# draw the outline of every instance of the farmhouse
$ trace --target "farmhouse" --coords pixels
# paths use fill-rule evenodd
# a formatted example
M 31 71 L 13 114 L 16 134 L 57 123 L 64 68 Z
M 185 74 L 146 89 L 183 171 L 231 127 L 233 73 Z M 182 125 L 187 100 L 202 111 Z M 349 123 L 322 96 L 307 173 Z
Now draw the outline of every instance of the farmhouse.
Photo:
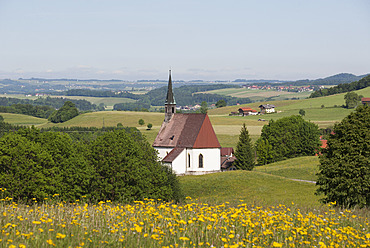
M 252 115 L 257 115 L 258 113 L 257 111 L 249 107 L 243 107 L 238 109 L 239 115 L 245 116 Z
M 273 113 L 275 112 L 275 106 L 271 104 L 263 104 L 265 105 L 260 105 L 259 107 L 261 111 L 260 111 L 262 114 Z
M 233 156 L 234 151 L 232 147 L 224 147 L 226 148 L 221 148 L 221 171 L 227 171 L 236 170 L 236 168 L 234 164 L 235 159 L 236 159 L 234 155 Z
M 197 114 L 193 113 L 187 114 L 175 114 L 176 104 L 172 89 L 171 71 L 170 70 L 166 101 L 165 102 L 165 119 L 155 140 L 153 146 L 159 153 L 159 158 L 167 165 L 171 167 L 176 174 L 202 174 L 220 171 L 221 155 L 220 151 L 221 147 L 219 143 L 207 114 Z
M 362 98 L 361 101 L 363 105 L 367 105 L 370 106 L 370 98 Z

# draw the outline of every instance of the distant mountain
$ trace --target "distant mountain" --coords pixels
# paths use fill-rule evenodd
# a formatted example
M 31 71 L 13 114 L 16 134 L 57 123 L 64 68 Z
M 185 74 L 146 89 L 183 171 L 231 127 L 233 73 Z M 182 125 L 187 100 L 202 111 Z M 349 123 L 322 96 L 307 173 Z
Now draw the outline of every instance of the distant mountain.
M 271 84 L 273 83 L 279 85 L 293 85 L 297 86 L 310 85 L 335 85 L 357 81 L 367 76 L 368 74 L 357 76 L 353 74 L 347 73 L 341 73 L 335 75 L 324 78 L 321 78 L 313 80 L 306 79 L 294 81 L 271 80 L 257 79 L 259 80 L 253 79 L 254 80 L 242 79 L 237 79 L 232 82 L 240 84 L 242 83 L 247 84 L 255 84 L 260 85 Z
M 287 84 L 298 85 L 296 86 L 303 85 L 336 85 L 345 83 L 349 83 L 360 80 L 361 79 L 370 74 L 368 74 L 357 76 L 353 74 L 347 73 L 342 73 L 324 78 L 322 78 L 314 80 L 307 80 L 309 79 L 304 80 L 300 80 L 292 82 L 290 82 Z

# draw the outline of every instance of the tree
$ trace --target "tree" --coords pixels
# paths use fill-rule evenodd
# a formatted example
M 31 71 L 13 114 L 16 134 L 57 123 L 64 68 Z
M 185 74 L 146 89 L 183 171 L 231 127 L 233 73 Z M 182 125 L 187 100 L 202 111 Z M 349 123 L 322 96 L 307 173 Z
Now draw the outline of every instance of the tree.
M 148 123 L 147 128 L 150 130 L 151 129 L 153 125 L 150 123 Z
M 54 112 L 50 115 L 49 120 L 50 121 L 54 123 L 59 123 L 67 121 L 73 118 L 79 114 L 78 110 L 75 105 L 75 104 L 69 101 L 66 101 L 62 107 L 58 110 Z
M 257 143 L 263 146 L 262 139 L 267 144 L 271 145 L 273 152 L 268 154 L 273 155 L 273 159 L 267 159 L 268 163 L 294 157 L 314 155 L 321 143 L 319 139 L 320 133 L 317 125 L 313 123 L 304 120 L 302 116 L 294 115 L 295 116 L 286 117 L 276 120 L 271 120 L 268 125 L 265 125 L 262 129 L 261 136 Z M 265 149 L 257 149 L 257 157 L 264 157 Z
M 344 96 L 345 102 L 345 104 L 346 108 L 350 108 L 349 109 L 357 107 L 357 106 L 361 100 L 362 96 L 357 94 L 358 93 L 353 92 L 349 92 Z
M 91 184 L 91 197 L 96 201 L 109 199 L 124 202 L 130 202 L 134 200 L 142 200 L 145 198 L 169 200 L 179 201 L 181 196 L 178 179 L 171 169 L 158 162 L 157 152 L 146 140 L 140 133 L 129 134 L 124 130 L 118 130 L 111 132 L 106 132 L 89 145 L 89 160 L 95 170 L 94 179 Z
M 301 116 L 305 116 L 305 110 L 301 109 L 300 108 L 299 113 Z
M 258 139 L 256 142 L 256 152 L 258 155 L 257 160 L 258 164 L 263 165 L 273 162 L 274 154 L 272 147 L 267 139 Z
M 121 123 L 117 123 L 117 127 L 119 128 L 123 128 L 123 124 Z
M 141 126 L 145 124 L 145 121 L 143 119 L 139 119 L 138 124 Z
M 235 165 L 237 169 L 248 170 L 252 170 L 254 167 L 255 161 L 255 157 L 252 142 L 245 124 L 244 122 L 243 125 L 241 129 L 235 153 L 236 161 L 235 160 Z
M 222 100 L 217 101 L 216 106 L 218 108 L 227 106 L 226 101 L 224 99 L 220 99 Z
M 203 101 L 201 104 L 200 112 L 203 114 L 207 114 L 208 108 L 207 102 Z
M 362 207 L 370 205 L 370 111 L 370 106 L 358 106 L 355 111 L 343 119 L 339 124 L 335 124 L 334 129 L 334 134 L 330 135 L 327 142 L 328 148 L 323 150 L 320 161 L 318 177 L 316 185 L 319 186 L 316 194 L 324 194 L 322 202 L 326 203 L 335 201 L 338 205 L 346 207 L 358 206 Z

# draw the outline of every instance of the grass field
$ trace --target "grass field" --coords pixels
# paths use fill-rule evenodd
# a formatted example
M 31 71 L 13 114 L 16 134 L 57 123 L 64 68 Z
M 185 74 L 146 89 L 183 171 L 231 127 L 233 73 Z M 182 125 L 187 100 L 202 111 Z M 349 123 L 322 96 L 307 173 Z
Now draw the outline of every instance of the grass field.
M 301 180 L 316 181 L 317 177 L 316 174 L 318 171 L 319 160 L 317 156 L 308 156 L 306 157 L 300 157 L 286 160 L 262 166 L 258 166 L 254 168 L 255 171 L 283 177 L 286 178 L 299 179 Z
M 227 89 L 222 89 L 209 91 L 205 92 L 197 92 L 200 93 L 217 94 L 227 96 L 242 98 L 249 98 L 253 101 L 262 101 L 267 98 L 272 98 L 275 100 L 283 100 L 287 98 L 298 98 L 303 99 L 308 97 L 308 96 L 312 93 L 307 91 L 303 92 L 289 92 L 285 91 L 265 90 L 254 90 L 243 88 L 225 88 Z
M 242 121 L 242 120 L 255 121 L 261 118 L 268 120 L 273 119 L 277 119 L 288 116 L 294 115 L 298 115 L 300 109 L 305 110 L 306 114 L 303 118 L 317 123 L 321 127 L 325 127 L 333 125 L 337 122 L 341 121 L 344 117 L 351 113 L 354 109 L 347 109 L 339 107 L 344 104 L 344 97 L 345 93 L 340 94 L 324 97 L 299 100 L 271 101 L 272 102 L 255 102 L 250 104 L 246 104 L 238 106 L 229 106 L 221 108 L 209 110 L 209 116 L 218 116 L 218 118 L 223 118 L 233 119 L 233 122 Z M 236 116 L 227 116 L 232 112 L 237 112 L 238 108 L 247 106 L 259 110 L 258 105 L 269 103 L 275 105 L 277 113 L 272 114 L 242 117 Z M 370 96 L 370 87 L 361 90 L 355 91 L 357 94 L 365 96 Z
M 256 171 L 234 171 L 211 174 L 199 176 L 186 176 L 180 178 L 182 187 L 185 195 L 198 199 L 199 201 L 211 204 L 219 204 L 226 201 L 234 204 L 240 200 L 242 200 L 248 204 L 253 204 L 263 206 L 280 204 L 289 204 L 293 202 L 301 206 L 316 207 L 320 206 L 319 199 L 314 193 L 316 188 L 315 184 L 304 182 L 293 181 L 285 178 Z
M 44 124 L 46 124 L 48 121 L 46 119 L 34 117 L 32 116 L 18 114 L 4 113 L 0 113 L 1 116 L 3 116 L 5 122 L 7 122 L 16 125 L 23 125 L 32 126 L 30 125 L 38 126 Z

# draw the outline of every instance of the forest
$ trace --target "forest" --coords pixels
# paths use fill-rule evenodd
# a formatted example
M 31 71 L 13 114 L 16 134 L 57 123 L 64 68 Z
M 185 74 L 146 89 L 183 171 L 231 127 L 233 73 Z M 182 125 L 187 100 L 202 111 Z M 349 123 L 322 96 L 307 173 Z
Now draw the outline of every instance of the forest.
M 60 109 L 68 101 L 73 103 L 79 111 L 89 111 L 104 110 L 104 107 L 95 105 L 90 102 L 86 100 L 79 100 L 63 98 L 53 97 L 39 98 L 34 100 L 3 97 L 0 97 L 0 112 L 5 113 L 10 113 L 23 114 L 37 117 L 42 118 L 48 118 L 56 109 Z
M 342 93 L 348 92 L 356 90 L 359 90 L 370 86 L 370 75 L 369 75 L 359 80 L 349 83 L 340 84 L 336 86 L 329 88 L 319 89 L 319 90 L 312 93 L 308 98 L 312 98 L 326 96 Z

